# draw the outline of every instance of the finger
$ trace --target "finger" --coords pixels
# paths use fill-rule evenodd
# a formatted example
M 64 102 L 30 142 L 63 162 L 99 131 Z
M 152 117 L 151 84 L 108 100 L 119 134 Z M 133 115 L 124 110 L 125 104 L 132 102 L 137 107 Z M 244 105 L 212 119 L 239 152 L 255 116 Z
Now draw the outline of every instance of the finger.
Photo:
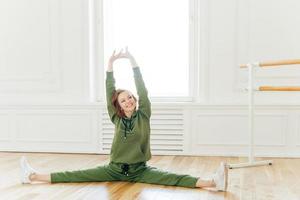
M 122 53 L 123 50 L 122 47 L 120 51 L 117 55 L 118 58 Z
M 112 54 L 112 56 L 115 56 L 116 49 L 115 51 L 115 48 Z

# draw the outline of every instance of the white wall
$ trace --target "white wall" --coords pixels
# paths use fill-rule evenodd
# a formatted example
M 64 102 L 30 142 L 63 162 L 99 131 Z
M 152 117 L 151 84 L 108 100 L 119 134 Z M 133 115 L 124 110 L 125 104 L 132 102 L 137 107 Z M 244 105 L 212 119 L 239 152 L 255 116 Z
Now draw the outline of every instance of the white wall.
M 1 31 L 0 44 L 1 42 L 0 53 L 1 57 L 0 62 L 0 100 L 3 104 L 44 103 L 81 102 L 87 102 L 89 89 L 88 81 L 88 33 L 87 2 L 79 0 L 68 0 L 64 1 L 56 0 L 27 0 L 23 1 L 13 0 L 4 0 L 0 2 L 0 23 Z
M 68 0 L 63 1 L 55 0 L 0 1 L 0 83 L 0 150 L 12 151 L 108 153 L 112 135 L 112 128 L 107 119 L 104 102 L 91 103 L 90 95 L 95 94 L 103 97 L 103 75 L 89 76 L 90 70 L 95 70 L 89 61 L 94 52 L 90 52 L 89 39 L 90 35 L 88 9 L 91 2 L 100 7 L 102 1 Z M 234 0 L 225 1 L 209 0 L 195 0 L 194 4 L 198 11 L 194 17 L 196 39 L 195 43 L 198 54 L 194 59 L 198 74 L 195 88 L 198 94 L 196 103 L 167 104 L 153 103 L 154 114 L 152 122 L 154 129 L 152 140 L 153 151 L 157 154 L 224 155 L 247 155 L 247 93 L 243 90 L 247 82 L 247 72 L 238 68 L 238 64 L 252 61 L 297 58 L 300 49 L 298 35 L 300 35 L 300 16 L 297 9 L 300 5 L 298 0 L 282 0 L 270 1 L 246 0 L 242 1 Z M 266 92 L 256 93 L 255 102 L 259 105 L 256 110 L 255 140 L 257 155 L 274 156 L 300 156 L 300 106 L 300 92 Z M 300 85 L 300 70 L 299 66 L 278 69 L 259 70 L 256 75 L 258 84 L 273 84 Z M 97 13 L 95 21 L 98 40 L 96 52 L 101 54 L 101 13 Z M 90 62 L 101 67 L 102 56 Z M 95 86 L 94 77 L 100 77 L 99 86 Z M 98 93 L 94 88 L 100 88 Z M 99 74 L 104 70 L 98 69 Z

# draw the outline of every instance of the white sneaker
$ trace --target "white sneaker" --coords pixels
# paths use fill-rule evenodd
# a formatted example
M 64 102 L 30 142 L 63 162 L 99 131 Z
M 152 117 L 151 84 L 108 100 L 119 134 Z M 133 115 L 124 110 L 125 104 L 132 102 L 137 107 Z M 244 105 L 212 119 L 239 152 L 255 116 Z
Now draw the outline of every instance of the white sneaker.
M 227 190 L 228 178 L 228 171 L 227 164 L 223 162 L 221 162 L 221 163 L 215 174 L 213 176 L 213 180 L 216 186 L 216 189 L 219 191 L 225 191 Z
M 31 181 L 29 177 L 30 177 L 30 175 L 37 173 L 36 170 L 35 170 L 31 167 L 27 161 L 26 157 L 24 156 L 22 156 L 20 160 L 21 174 L 21 181 L 24 185 L 25 184 L 31 183 Z

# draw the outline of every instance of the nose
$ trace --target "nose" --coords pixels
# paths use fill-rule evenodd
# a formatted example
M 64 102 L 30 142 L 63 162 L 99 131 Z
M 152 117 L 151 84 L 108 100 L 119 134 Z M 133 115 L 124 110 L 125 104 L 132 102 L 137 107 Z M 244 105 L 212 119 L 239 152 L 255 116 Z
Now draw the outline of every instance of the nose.
M 128 107 L 129 105 L 135 103 L 133 101 L 129 100 L 128 101 L 127 99 L 126 104 Z

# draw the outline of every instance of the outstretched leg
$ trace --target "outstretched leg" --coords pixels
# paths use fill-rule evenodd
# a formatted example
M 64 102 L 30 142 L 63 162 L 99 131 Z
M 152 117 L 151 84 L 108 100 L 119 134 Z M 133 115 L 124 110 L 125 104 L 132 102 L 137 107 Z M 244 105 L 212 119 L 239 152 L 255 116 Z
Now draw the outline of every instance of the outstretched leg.
M 57 183 L 66 182 L 96 182 L 111 181 L 115 181 L 119 179 L 119 177 L 115 175 L 114 171 L 108 166 L 107 165 L 103 166 L 101 166 L 91 169 L 72 171 L 58 172 L 47 174 L 41 174 L 39 173 L 29 165 L 25 157 L 21 157 L 21 167 L 22 173 L 21 182 L 24 183 L 30 183 L 38 181 L 39 182 Z
M 191 175 L 181 175 L 164 171 L 159 170 L 156 168 L 152 167 L 148 167 L 137 177 L 135 181 L 138 182 L 163 185 L 178 186 L 193 188 L 204 188 L 208 187 L 210 188 L 214 187 L 219 191 L 226 191 L 227 187 L 227 166 L 225 163 L 221 163 L 221 164 L 217 171 L 213 176 L 211 179 L 205 179 L 189 176 Z
M 133 181 L 137 182 L 146 183 L 164 185 L 177 186 L 188 187 L 192 188 L 197 187 L 197 184 L 202 186 L 203 185 L 208 185 L 209 187 L 210 183 L 209 182 L 204 180 L 198 181 L 200 179 L 189 175 L 181 175 L 160 170 L 154 167 L 151 167 L 147 166 L 145 170 Z

